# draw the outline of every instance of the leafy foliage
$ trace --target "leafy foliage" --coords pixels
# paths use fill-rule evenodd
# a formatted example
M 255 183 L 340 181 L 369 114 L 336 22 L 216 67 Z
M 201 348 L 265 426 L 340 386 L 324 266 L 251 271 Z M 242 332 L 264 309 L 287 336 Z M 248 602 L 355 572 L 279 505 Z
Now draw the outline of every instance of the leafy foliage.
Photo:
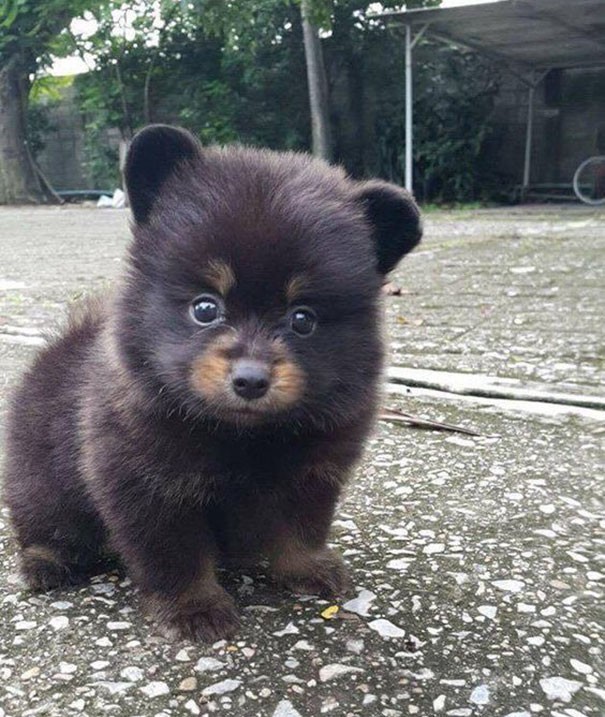
M 51 131 L 55 131 L 56 127 L 51 117 L 52 109 L 60 104 L 63 98 L 63 91 L 72 84 L 74 78 L 68 77 L 43 76 L 36 79 L 32 85 L 29 95 L 29 104 L 27 116 L 27 130 L 28 144 L 33 156 L 37 157 L 46 145 L 46 137 Z
M 58 37 L 67 28 L 71 20 L 85 11 L 92 4 L 84 0 L 5 0 L 0 0 L 0 65 L 13 55 L 18 54 L 24 58 L 32 71 L 38 66 L 47 63 L 51 54 L 58 55 L 67 53 L 68 48 Z
M 270 0 L 264 4 L 256 2 L 254 16 L 260 30 L 242 23 L 231 28 L 219 23 L 211 3 L 201 16 L 195 8 L 175 13 L 173 2 L 161 6 L 159 15 L 150 5 L 138 18 L 134 32 L 115 32 L 127 6 L 116 2 L 109 13 L 97 14 L 98 29 L 94 36 L 81 43 L 81 51 L 95 55 L 95 70 L 77 78 L 76 84 L 86 121 L 87 137 L 98 139 L 105 128 L 117 127 L 126 140 L 138 126 L 153 121 L 176 122 L 192 130 L 206 143 L 239 141 L 273 147 L 305 149 L 308 141 L 308 114 L 305 85 L 292 83 L 292 76 L 304 77 L 304 60 L 298 9 L 284 0 Z M 95 180 L 100 181 L 99 174 L 107 177 L 109 171 L 92 143 L 88 148 L 89 161 L 95 168 Z M 115 152 L 105 156 L 111 163 Z
M 108 141 L 108 130 L 115 128 L 123 139 L 128 139 L 137 128 L 151 121 L 176 122 L 194 131 L 205 143 L 238 141 L 268 147 L 306 150 L 310 143 L 309 114 L 299 0 L 258 0 L 244 3 L 233 0 L 157 0 L 153 3 L 105 0 L 91 9 L 98 28 L 91 37 L 77 39 L 79 51 L 94 57 L 94 70 L 77 78 L 76 86 L 86 125 L 87 162 L 97 184 L 110 186 L 119 180 L 116 140 Z M 331 93 L 331 119 L 336 140 L 336 159 L 355 176 L 379 175 L 402 184 L 404 172 L 404 40 L 370 15 L 367 0 L 312 0 L 313 21 L 324 29 L 323 41 Z M 493 66 L 471 53 L 461 54 L 443 46 L 423 43 L 416 49 L 415 118 L 416 185 L 422 198 L 447 201 L 477 198 L 491 182 L 491 171 L 483 157 L 491 139 L 490 117 L 498 82 Z M 440 0 L 409 0 L 408 6 L 438 5 Z M 383 8 L 400 7 L 402 2 L 384 0 Z M 76 42 L 74 37 L 63 35 L 63 43 Z
M 418 84 L 421 88 L 415 108 L 419 120 L 416 124 L 416 143 L 415 160 L 418 177 L 422 184 L 422 195 L 441 201 L 484 199 L 497 185 L 498 179 L 488 161 L 486 150 L 494 136 L 494 128 L 490 121 L 496 96 L 499 88 L 499 73 L 496 67 L 473 52 L 454 51 L 449 47 L 427 43 L 419 52 L 419 71 Z

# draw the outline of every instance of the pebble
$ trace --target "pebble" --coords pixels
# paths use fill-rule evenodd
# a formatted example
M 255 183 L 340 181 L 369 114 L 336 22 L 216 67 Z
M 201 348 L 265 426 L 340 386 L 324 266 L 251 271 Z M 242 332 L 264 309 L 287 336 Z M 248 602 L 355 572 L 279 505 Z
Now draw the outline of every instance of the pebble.
M 397 638 L 405 636 L 405 631 L 388 620 L 380 618 L 368 623 L 368 627 L 369 627 L 383 637 L 390 637 Z
M 387 563 L 387 567 L 393 569 L 403 571 L 407 570 L 410 566 L 412 561 L 409 559 L 395 559 L 391 560 Z
M 480 614 L 490 619 L 495 619 L 497 612 L 497 607 L 489 605 L 480 605 L 477 609 Z
M 202 657 L 197 662 L 194 669 L 199 672 L 210 672 L 219 670 L 226 666 L 224 662 L 212 657 Z
M 469 701 L 475 703 L 473 704 L 482 705 L 489 703 L 489 689 L 487 685 L 483 684 L 484 685 L 479 685 L 473 689 L 469 698 Z
M 74 674 L 77 670 L 77 665 L 72 663 L 64 662 L 59 662 L 59 669 L 60 673 L 65 674 Z
M 585 675 L 592 673 L 593 669 L 591 666 L 576 659 L 570 658 L 570 663 L 572 667 L 575 671 Z
M 133 683 L 128 682 L 112 681 L 100 681 L 91 684 L 101 687 L 105 689 L 112 695 L 120 694 L 133 687 Z
M 91 663 L 91 666 L 93 670 L 98 671 L 102 670 L 111 664 L 107 661 L 103 661 L 99 660 Z
M 272 717 L 302 717 L 300 713 L 293 707 L 292 703 L 288 700 L 281 700 L 274 711 Z
M 446 696 L 442 694 L 433 700 L 433 710 L 436 712 L 442 711 L 445 708 Z
M 15 629 L 19 631 L 29 630 L 35 628 L 37 625 L 37 623 L 33 621 L 29 621 L 21 620 L 21 621 L 16 622 Z
M 187 649 L 181 649 L 175 656 L 176 661 L 185 662 L 190 661 L 191 659 L 188 653 Z
M 326 665 L 319 670 L 319 677 L 321 682 L 325 682 L 342 676 L 346 674 L 363 672 L 362 668 L 336 663 Z
M 164 695 L 169 694 L 170 691 L 168 686 L 165 682 L 161 681 L 153 681 L 140 688 L 140 691 L 144 693 L 148 697 L 152 698 Z
M 586 690 L 594 694 L 600 698 L 601 700 L 605 701 L 605 689 L 602 689 L 594 687 L 586 687 Z
M 555 676 L 546 678 L 540 680 L 540 685 L 549 700 L 560 700 L 564 702 L 569 702 L 575 692 L 579 690 L 582 686 L 581 682 L 570 680 L 560 676 Z
M 443 440 L 446 442 L 464 447 L 476 447 L 476 444 L 472 440 L 460 438 L 457 436 L 451 436 Z
M 111 621 L 107 623 L 107 628 L 112 631 L 121 631 L 130 629 L 133 625 L 129 622 L 117 621 Z
M 142 680 L 144 676 L 144 672 L 141 668 L 134 666 L 127 666 L 120 671 L 120 676 L 129 681 L 134 682 Z
M 539 635 L 537 636 L 533 636 L 528 638 L 527 640 L 528 644 L 532 645 L 533 646 L 540 646 L 544 644 L 545 640 L 544 636 Z
M 348 651 L 356 654 L 360 654 L 364 648 L 364 644 L 363 640 L 352 640 L 347 641 L 345 646 Z
M 187 677 L 181 681 L 178 687 L 179 691 L 188 692 L 194 691 L 197 687 L 197 679 L 194 677 Z
M 355 613 L 363 617 L 368 616 L 371 604 L 376 598 L 376 594 L 363 588 L 359 593 L 357 597 L 343 604 L 342 608 L 347 611 Z
M 199 707 L 195 701 L 193 700 L 188 700 L 184 705 L 185 709 L 187 709 L 191 714 L 196 715 L 194 716 L 200 715 L 201 711 Z
M 432 543 L 424 546 L 423 552 L 428 555 L 434 554 L 441 553 L 445 551 L 445 545 L 442 543 Z
M 26 680 L 32 679 L 33 678 L 39 676 L 40 672 L 40 668 L 38 667 L 33 667 L 29 669 L 22 673 L 21 678 L 21 679 Z
M 290 634 L 295 634 L 299 633 L 299 628 L 295 626 L 291 621 L 282 630 L 271 633 L 275 636 L 280 637 Z
M 508 580 L 497 580 L 492 583 L 495 587 L 503 591 L 516 593 L 521 591 L 525 586 L 524 582 L 519 580 L 510 579 Z
M 49 623 L 52 628 L 56 630 L 61 630 L 67 628 L 69 625 L 69 621 L 68 617 L 64 616 L 57 616 L 50 619 Z
M 241 684 L 241 680 L 235 679 L 227 679 L 220 682 L 210 685 L 203 690 L 202 693 L 207 696 L 216 695 L 221 695 L 236 690 Z
M 299 650 L 310 651 L 314 650 L 315 648 L 306 640 L 300 640 L 294 644 L 293 649 Z

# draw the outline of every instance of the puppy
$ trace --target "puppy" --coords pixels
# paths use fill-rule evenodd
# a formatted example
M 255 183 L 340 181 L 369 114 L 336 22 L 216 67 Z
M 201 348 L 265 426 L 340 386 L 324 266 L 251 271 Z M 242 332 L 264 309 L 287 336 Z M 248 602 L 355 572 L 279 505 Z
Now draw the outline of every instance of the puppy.
M 19 546 L 24 576 L 30 587 L 41 591 L 77 581 L 102 568 L 107 546 L 119 555 L 163 629 L 181 637 L 213 641 L 231 635 L 239 623 L 234 601 L 216 579 L 218 564 L 247 564 L 262 556 L 268 559 L 272 575 L 296 592 L 340 595 L 347 587 L 346 571 L 340 557 L 325 545 L 337 499 L 361 452 L 375 415 L 382 362 L 380 291 L 385 275 L 421 239 L 419 211 L 408 192 L 386 182 L 353 182 L 340 170 L 304 155 L 238 148 L 204 149 L 186 131 L 158 124 L 136 135 L 126 161 L 125 177 L 134 220 L 126 274 L 114 297 L 83 306 L 64 332 L 40 353 L 15 395 L 9 417 L 5 493 Z

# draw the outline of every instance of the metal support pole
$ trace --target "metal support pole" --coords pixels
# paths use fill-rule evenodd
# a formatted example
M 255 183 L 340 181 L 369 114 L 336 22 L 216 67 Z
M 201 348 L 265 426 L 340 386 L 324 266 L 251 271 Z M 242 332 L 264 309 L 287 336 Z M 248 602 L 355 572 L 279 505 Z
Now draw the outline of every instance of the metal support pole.
M 413 119 L 412 102 L 413 98 L 412 89 L 412 81 L 413 77 L 412 68 L 412 27 L 408 24 L 406 28 L 405 36 L 406 40 L 405 45 L 405 187 L 409 192 L 413 192 Z
M 533 84 L 529 86 L 528 97 L 528 109 L 526 133 L 525 156 L 523 180 L 523 194 L 527 191 L 530 183 L 531 165 L 532 142 L 533 134 L 534 104 L 535 85 Z

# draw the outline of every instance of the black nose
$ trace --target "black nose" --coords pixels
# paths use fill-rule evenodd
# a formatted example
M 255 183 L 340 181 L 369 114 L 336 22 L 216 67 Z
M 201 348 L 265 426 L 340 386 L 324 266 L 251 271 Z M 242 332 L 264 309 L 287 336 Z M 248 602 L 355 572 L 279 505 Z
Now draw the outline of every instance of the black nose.
M 265 395 L 269 387 L 270 382 L 269 377 L 269 371 L 265 364 L 254 360 L 244 359 L 238 361 L 235 365 L 232 371 L 232 383 L 235 393 L 246 400 L 250 400 L 257 399 Z

